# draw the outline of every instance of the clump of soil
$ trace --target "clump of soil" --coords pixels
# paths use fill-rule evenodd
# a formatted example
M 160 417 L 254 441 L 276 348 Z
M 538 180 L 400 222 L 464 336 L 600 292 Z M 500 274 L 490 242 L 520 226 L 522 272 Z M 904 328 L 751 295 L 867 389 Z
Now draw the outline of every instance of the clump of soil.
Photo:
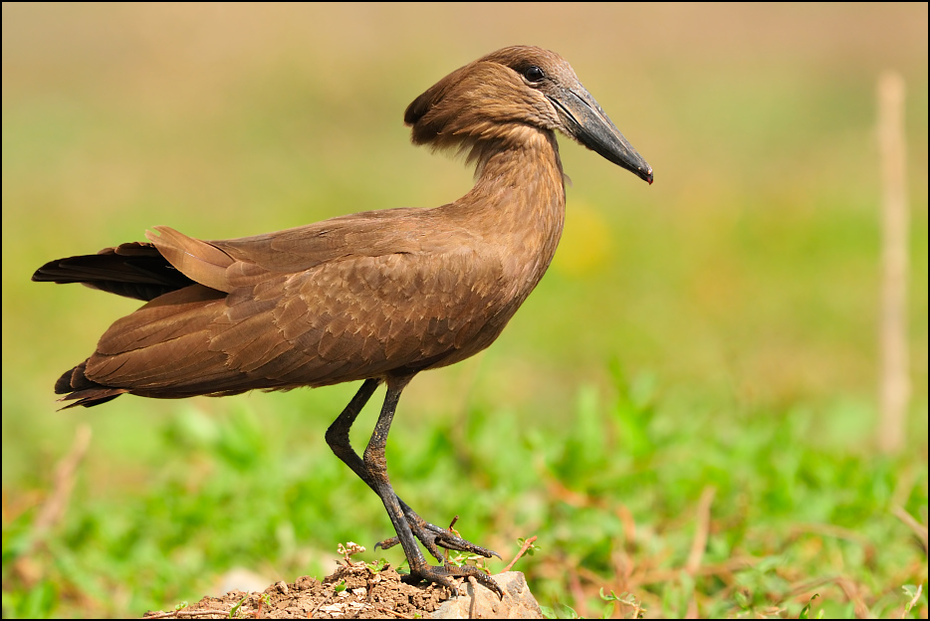
M 278 619 L 299 618 L 338 619 L 379 617 L 398 618 L 426 618 L 445 601 L 456 595 L 447 588 L 432 584 L 419 586 L 403 583 L 397 571 L 387 565 L 377 571 L 363 563 L 344 564 L 321 582 L 307 575 L 290 584 L 280 582 L 267 588 L 263 593 L 232 591 L 221 597 L 205 597 L 195 604 L 170 612 L 148 612 L 143 619 L 182 618 L 267 618 Z

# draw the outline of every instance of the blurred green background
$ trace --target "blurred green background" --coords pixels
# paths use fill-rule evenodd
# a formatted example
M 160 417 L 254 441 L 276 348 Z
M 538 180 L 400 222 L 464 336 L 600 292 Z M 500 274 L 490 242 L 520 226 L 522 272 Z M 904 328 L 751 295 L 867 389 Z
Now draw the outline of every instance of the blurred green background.
M 767 614 L 797 616 L 815 591 L 830 615 L 899 613 L 907 599 L 900 589 L 926 581 L 926 556 L 892 508 L 899 506 L 927 524 L 927 4 L 458 4 L 164 5 L 3 3 L 3 616 L 132 616 L 212 593 L 228 570 L 241 565 L 274 580 L 331 571 L 337 540 L 370 544 L 390 532 L 379 502 L 326 448 L 323 434 L 357 386 L 165 402 L 126 397 L 92 410 L 57 412 L 51 385 L 60 374 L 87 356 L 106 326 L 139 304 L 86 289 L 30 283 L 29 276 L 45 261 L 143 238 L 144 231 L 160 223 L 205 240 L 247 236 L 368 209 L 440 205 L 466 193 L 472 178 L 460 161 L 411 146 L 401 117 L 407 103 L 447 73 L 500 46 L 535 44 L 561 53 L 656 174 L 651 187 L 562 136 L 561 152 L 570 183 L 564 238 L 549 273 L 495 345 L 464 364 L 418 376 L 405 393 L 388 449 L 395 487 L 423 516 L 441 523 L 460 512 L 463 535 L 513 557 L 517 537 L 539 536 L 540 553 L 518 565 L 546 606 L 568 605 L 587 616 L 631 614 L 629 605 L 598 600 L 598 589 L 629 591 L 653 616 Z M 911 212 L 908 316 L 912 390 L 907 447 L 896 456 L 876 452 L 881 175 L 876 136 L 876 83 L 886 69 L 906 79 L 908 186 Z M 94 433 L 67 507 L 46 535 L 33 528 L 54 487 L 54 469 L 84 424 Z M 683 575 L 700 495 L 715 488 L 706 566 L 728 569 Z M 354 439 L 362 446 L 374 417 L 370 407 Z M 926 597 L 910 612 L 926 616 Z

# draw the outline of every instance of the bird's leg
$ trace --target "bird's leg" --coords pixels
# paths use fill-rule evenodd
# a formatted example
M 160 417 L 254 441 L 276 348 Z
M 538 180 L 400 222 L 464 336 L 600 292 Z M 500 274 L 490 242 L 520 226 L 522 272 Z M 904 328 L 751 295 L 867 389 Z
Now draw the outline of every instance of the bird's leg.
M 326 432 L 326 439 L 334 454 L 350 467 L 367 485 L 377 492 L 372 475 L 362 459 L 350 445 L 349 430 L 360 412 L 380 383 L 380 379 L 367 379 L 351 401 Z M 458 536 L 448 529 L 427 522 L 417 515 L 402 499 L 396 497 L 401 509 L 411 527 L 413 533 L 438 561 L 444 561 L 438 547 L 477 554 L 485 557 L 500 556 L 495 552 L 476 545 Z M 377 547 L 387 549 L 399 543 L 399 538 L 395 536 L 378 543 Z
M 399 536 L 378 543 L 384 549 L 401 542 L 411 568 L 411 578 L 424 578 L 451 587 L 446 576 L 474 575 L 479 582 L 501 595 L 499 587 L 477 568 L 459 568 L 449 565 L 439 568 L 429 566 L 412 537 L 418 538 L 437 560 L 445 562 L 436 545 L 449 549 L 474 553 L 486 557 L 499 556 L 494 552 L 471 543 L 456 535 L 450 530 L 428 523 L 420 517 L 394 493 L 387 478 L 384 446 L 400 393 L 411 378 L 406 378 L 390 384 L 381 415 L 363 459 L 352 448 L 349 439 L 349 430 L 360 412 L 380 383 L 379 379 L 367 379 L 351 401 L 326 432 L 326 439 L 332 451 L 362 479 L 382 500 Z M 401 530 L 406 530 L 407 545 L 402 543 Z M 401 516 L 402 527 L 397 526 L 398 511 Z
M 351 446 L 349 438 L 349 430 L 361 411 L 381 382 L 381 379 L 367 379 L 350 402 L 328 429 L 325 435 L 326 441 L 335 455 L 348 466 L 370 487 L 374 489 L 371 477 L 362 459 Z
M 446 562 L 439 567 L 429 565 L 416 543 L 416 539 L 421 540 L 435 557 L 442 560 L 435 545 L 456 544 L 454 548 L 490 556 L 490 552 L 455 536 L 450 532 L 425 522 L 395 495 L 388 477 L 385 453 L 386 441 L 401 392 L 412 376 L 396 378 L 388 378 L 387 391 L 382 409 L 363 456 L 363 463 L 368 475 L 362 477 L 380 497 L 386 509 L 409 564 L 411 580 L 428 580 L 451 588 L 454 592 L 458 591 L 448 578 L 474 576 L 479 583 L 503 597 L 500 587 L 482 570 L 473 566 L 455 566 Z M 437 531 L 442 533 L 443 537 L 437 536 Z

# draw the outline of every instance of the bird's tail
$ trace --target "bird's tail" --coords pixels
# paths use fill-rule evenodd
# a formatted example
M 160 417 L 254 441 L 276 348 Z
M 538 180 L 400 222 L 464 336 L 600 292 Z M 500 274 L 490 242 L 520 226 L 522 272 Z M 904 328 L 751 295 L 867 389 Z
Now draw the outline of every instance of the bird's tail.
M 133 242 L 105 249 L 94 255 L 82 255 L 55 260 L 45 264 L 34 273 L 31 280 L 39 282 L 81 283 L 93 288 L 131 298 L 149 301 L 163 294 L 193 284 L 192 280 L 172 266 L 152 243 Z
M 85 374 L 86 361 L 65 372 L 55 383 L 55 394 L 65 394 L 59 401 L 75 401 L 61 408 L 66 409 L 78 406 L 89 407 L 107 402 L 128 391 L 127 389 L 110 387 L 99 384 L 87 378 Z

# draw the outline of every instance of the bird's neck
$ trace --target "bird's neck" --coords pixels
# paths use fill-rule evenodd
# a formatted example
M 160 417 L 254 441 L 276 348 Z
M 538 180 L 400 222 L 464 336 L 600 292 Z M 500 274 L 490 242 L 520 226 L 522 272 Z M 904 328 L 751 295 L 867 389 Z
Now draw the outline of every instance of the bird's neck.
M 552 260 L 563 229 L 565 204 L 564 178 L 556 140 L 552 132 L 526 126 L 515 126 L 510 140 L 474 145 L 470 156 L 477 164 L 477 182 L 468 194 L 456 202 L 469 212 L 469 221 L 481 223 L 482 233 L 510 254 L 513 262 L 522 264 L 523 276 L 535 286 Z

